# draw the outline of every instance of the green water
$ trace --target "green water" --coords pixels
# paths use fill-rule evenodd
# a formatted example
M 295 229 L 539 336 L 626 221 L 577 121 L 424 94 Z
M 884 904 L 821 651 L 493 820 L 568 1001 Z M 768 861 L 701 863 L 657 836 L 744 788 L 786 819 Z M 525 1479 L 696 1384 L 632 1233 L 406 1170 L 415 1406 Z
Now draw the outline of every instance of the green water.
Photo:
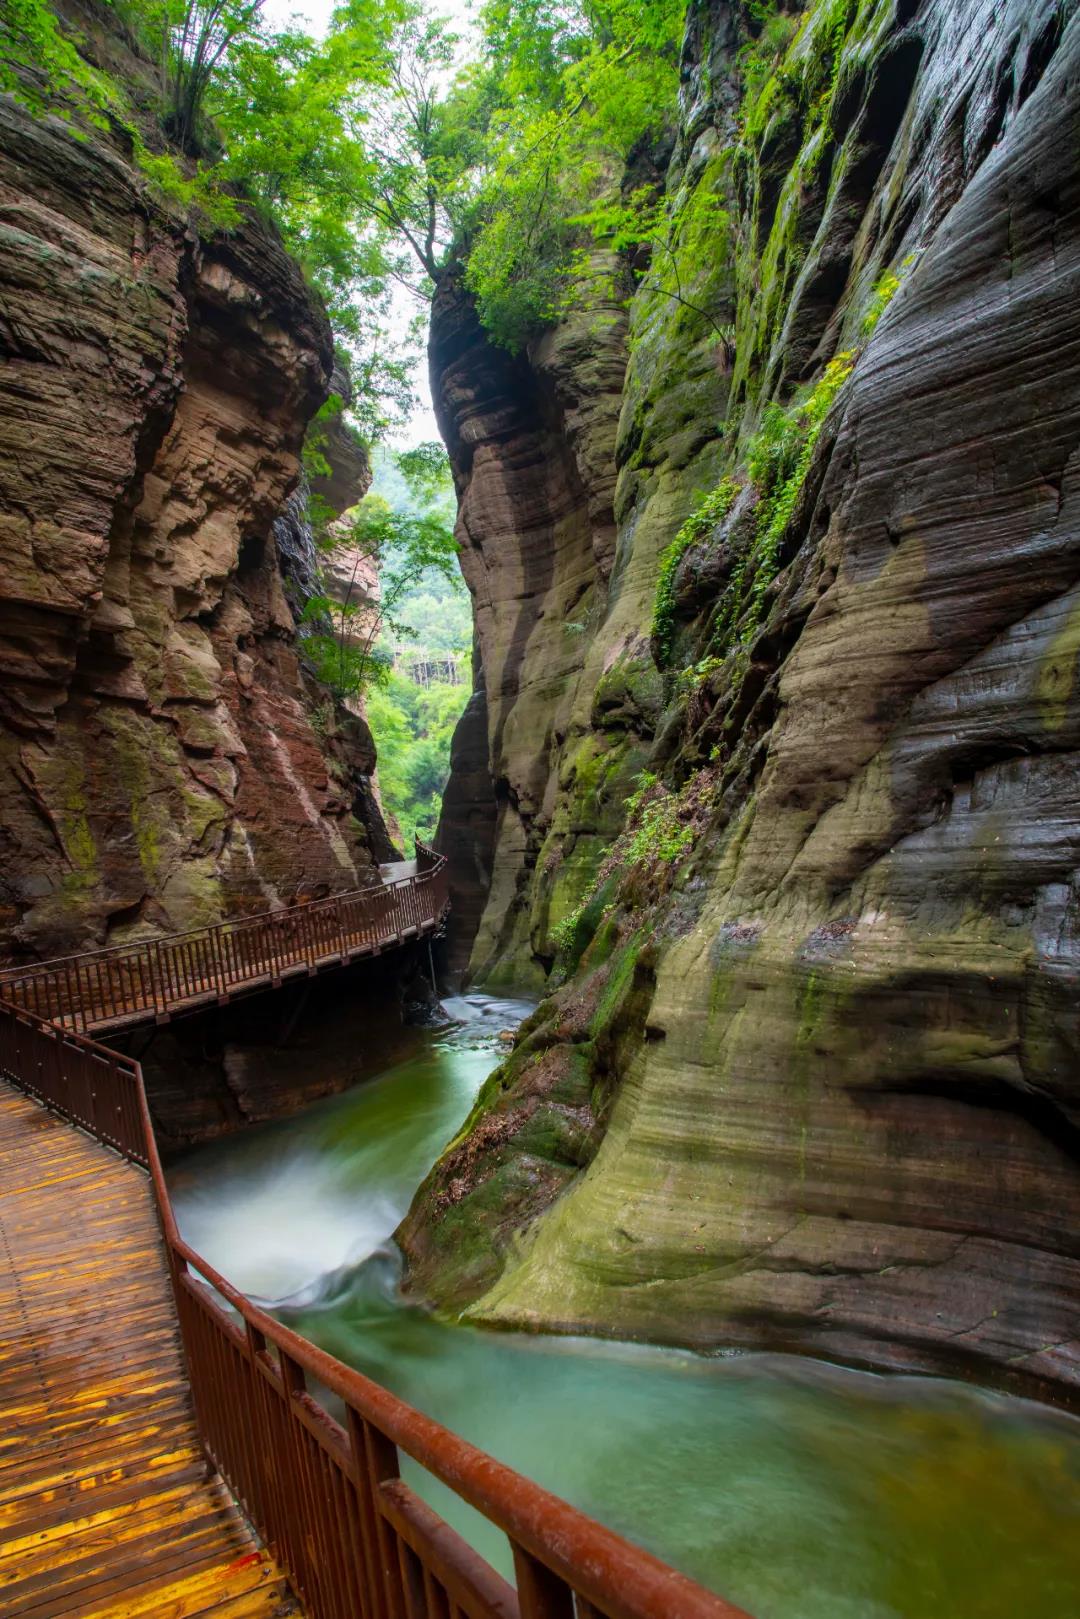
M 495 1058 L 497 1032 L 523 1013 L 521 1005 L 477 999 L 457 1008 L 474 1020 L 446 1036 L 421 1036 L 419 1054 L 377 1079 L 292 1118 L 189 1154 L 169 1172 L 183 1233 L 226 1275 L 309 1337 L 474 1442 L 765 1619 L 1076 1619 L 1080 1614 L 1080 1422 L 1039 1407 L 941 1380 L 873 1376 L 783 1356 L 702 1357 L 641 1346 L 487 1333 L 439 1325 L 396 1298 L 397 1263 L 388 1239 L 421 1176 L 463 1117 Z M 508 1575 L 506 1541 L 441 1487 L 407 1463 L 405 1474 L 436 1508 Z

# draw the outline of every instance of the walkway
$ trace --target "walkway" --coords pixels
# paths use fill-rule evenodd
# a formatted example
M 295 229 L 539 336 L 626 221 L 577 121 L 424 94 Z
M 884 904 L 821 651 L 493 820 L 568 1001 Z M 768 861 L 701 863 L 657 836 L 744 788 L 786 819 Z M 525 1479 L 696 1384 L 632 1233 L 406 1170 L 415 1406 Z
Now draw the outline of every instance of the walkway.
M 417 863 L 414 859 L 381 863 L 379 869 L 380 877 L 384 883 L 393 883 L 414 878 L 417 874 Z
M 160 1234 L 145 1174 L 0 1082 L 0 1393 L 0 1613 L 34 1619 L 77 1614 L 86 1619 L 185 1619 L 196 1614 L 231 1619 L 300 1613 L 280 1572 L 258 1546 L 219 1478 L 209 1479 L 189 1396 Z
M 294 1591 L 311 1619 L 746 1619 L 746 1615 L 444 1428 L 379 1385 L 324 1353 L 246 1299 L 183 1239 L 175 1223 L 140 1063 L 73 1030 L 76 1000 L 64 1027 L 8 1000 L 0 984 L 0 1547 L 0 1613 L 27 1619 L 185 1619 L 297 1614 Z M 516 1590 L 444 1521 L 413 1485 L 421 1471 L 502 1530 L 516 1577 Z M 438 903 L 441 862 L 428 873 L 429 903 Z M 273 1553 L 261 1552 L 233 1499 Z M 402 1479 L 402 1456 L 419 1465 Z M 220 1470 L 208 1477 L 203 1454 Z
M 240 994 L 271 988 L 395 948 L 408 940 L 432 936 L 440 927 L 448 906 L 448 881 L 445 860 L 417 843 L 417 859 L 383 868 L 383 880 L 368 887 L 206 928 L 51 960 L 32 967 L 0 970 L 0 999 L 70 1028 L 97 1035 L 149 1022 L 164 1023 L 177 1014 L 225 1004 Z

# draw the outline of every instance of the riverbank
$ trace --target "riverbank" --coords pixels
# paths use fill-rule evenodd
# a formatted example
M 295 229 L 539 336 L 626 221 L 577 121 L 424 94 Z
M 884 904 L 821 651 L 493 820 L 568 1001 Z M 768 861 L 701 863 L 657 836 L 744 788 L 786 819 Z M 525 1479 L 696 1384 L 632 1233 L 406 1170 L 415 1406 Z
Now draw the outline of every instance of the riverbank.
M 494 1454 L 765 1619 L 1002 1619 L 1072 1612 L 1080 1600 L 1080 1422 L 1042 1407 L 945 1380 L 858 1373 L 804 1358 L 760 1354 L 714 1357 L 593 1339 L 536 1337 L 445 1325 L 400 1298 L 392 1233 L 426 1169 L 463 1120 L 499 1049 L 499 1033 L 525 1012 L 525 1004 L 473 995 L 452 1008 L 469 1019 L 446 1031 L 417 1032 L 413 1054 L 374 1079 L 295 1115 L 187 1153 L 170 1168 L 170 1183 L 183 1232 L 213 1263 L 309 1338 Z M 471 1511 L 414 1469 L 409 1481 L 505 1573 L 506 1543 Z

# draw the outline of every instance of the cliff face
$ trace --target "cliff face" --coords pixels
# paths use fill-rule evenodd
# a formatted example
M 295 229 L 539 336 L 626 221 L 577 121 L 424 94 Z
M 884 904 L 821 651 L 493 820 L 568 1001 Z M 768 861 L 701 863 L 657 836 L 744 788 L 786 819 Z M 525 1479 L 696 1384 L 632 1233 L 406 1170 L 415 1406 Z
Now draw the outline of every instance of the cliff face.
M 977 1370 L 1061 1392 L 1080 1378 L 1077 986 L 1080 720 L 1080 362 L 1074 313 L 1080 288 L 1080 17 L 1050 0 L 887 0 L 807 6 L 807 22 L 755 100 L 741 82 L 747 53 L 738 7 L 701 0 L 689 15 L 681 127 L 667 177 L 686 249 L 691 309 L 645 285 L 631 304 L 629 333 L 570 320 L 520 363 L 484 347 L 458 292 L 440 294 L 433 350 L 462 496 L 462 530 L 488 704 L 488 755 L 499 817 L 491 879 L 470 966 L 474 975 L 557 983 L 420 1195 L 400 1234 L 417 1291 L 476 1320 L 697 1343 L 776 1344 L 880 1364 Z M 667 620 L 649 644 L 662 552 L 711 488 L 718 496 L 663 570 Z M 644 765 L 660 778 L 636 804 L 624 833 L 628 785 Z
M 527 364 L 489 343 L 455 277 L 447 276 L 437 294 L 432 319 L 431 361 L 436 403 L 461 496 L 458 526 L 462 569 L 473 596 L 480 696 L 469 707 L 458 735 L 441 837 L 455 852 L 455 941 L 473 931 L 472 972 L 485 981 L 539 987 L 547 963 L 534 945 L 534 903 L 547 904 L 547 887 L 535 881 L 546 829 L 552 822 L 569 731 L 583 729 L 576 710 L 581 672 L 602 607 L 613 558 L 614 437 L 625 365 L 625 320 L 587 317 L 556 329 Z M 488 736 L 486 777 L 475 744 L 485 724 Z M 477 898 L 484 900 L 476 927 Z
M 0 350 L 0 874 L 0 920 L 8 953 L 45 955 L 122 940 L 135 932 L 200 925 L 236 908 L 358 883 L 370 864 L 367 830 L 355 812 L 375 758 L 366 729 L 359 720 L 314 732 L 310 712 L 327 705 L 324 691 L 305 689 L 273 526 L 297 480 L 305 425 L 329 391 L 333 352 L 325 319 L 281 246 L 253 221 L 227 237 L 202 234 L 152 201 L 117 139 L 80 140 L 59 119 L 34 119 L 6 98 L 0 102 Z

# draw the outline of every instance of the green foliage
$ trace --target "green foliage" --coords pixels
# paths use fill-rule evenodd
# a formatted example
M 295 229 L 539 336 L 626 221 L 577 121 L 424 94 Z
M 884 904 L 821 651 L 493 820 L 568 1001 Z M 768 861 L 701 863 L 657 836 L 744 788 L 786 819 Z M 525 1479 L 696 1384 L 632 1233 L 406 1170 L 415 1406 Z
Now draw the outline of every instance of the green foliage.
M 728 514 L 738 491 L 738 486 L 732 478 L 725 478 L 702 501 L 681 527 L 661 558 L 651 629 L 651 635 L 658 663 L 662 666 L 669 660 L 672 648 L 675 603 L 674 586 L 679 565 L 687 550 L 707 537 Z
M 257 33 L 263 0 L 125 0 L 122 8 L 157 58 L 167 94 L 162 125 L 181 151 L 197 156 L 203 147 L 203 106 L 213 80 L 228 68 L 230 56 L 244 40 Z
M 399 665 L 377 689 L 369 691 L 365 706 L 378 751 L 378 780 L 384 809 L 395 825 L 407 854 L 416 835 L 429 840 L 435 833 L 443 790 L 448 776 L 452 733 L 471 690 L 469 685 L 434 684 L 424 687 L 410 680 L 407 672 L 411 658 L 456 657 L 460 669 L 467 669 L 472 637 L 471 611 L 456 563 L 448 569 L 438 558 L 433 565 L 402 575 L 396 547 L 390 546 L 384 560 L 383 590 L 397 593 L 394 626 Z M 447 459 L 441 446 L 421 445 L 416 450 L 394 453 L 383 450 L 376 453 L 373 497 L 395 514 L 401 531 L 408 532 L 408 523 L 439 524 L 448 544 L 454 511 Z
M 417 339 L 392 330 L 391 288 L 404 270 L 408 244 L 384 205 L 382 193 L 388 166 L 400 162 L 400 155 L 376 153 L 373 146 L 387 109 L 397 105 L 394 77 L 409 46 L 402 35 L 408 8 L 397 0 L 384 0 L 376 6 L 351 3 L 337 7 L 326 39 L 316 41 L 294 25 L 276 32 L 257 25 L 235 41 L 205 92 L 205 112 L 213 127 L 219 185 L 236 187 L 277 223 L 286 243 L 325 302 L 339 346 L 348 356 L 353 385 L 350 410 L 368 441 L 407 419 L 414 402 L 411 374 Z
M 695 314 L 713 336 L 726 344 L 734 339 L 733 327 L 718 321 L 697 289 L 697 282 L 723 266 L 730 235 L 730 214 L 713 185 L 723 164 L 698 179 L 688 197 L 679 194 L 658 196 L 650 185 L 620 193 L 616 200 L 607 194 L 567 224 L 580 235 L 584 231 L 584 242 L 575 248 L 562 286 L 561 307 L 616 310 L 629 304 L 631 294 L 652 293 Z M 648 266 L 629 280 L 624 267 L 625 256 L 632 253 L 637 264 L 644 258 Z M 597 255 L 597 246 L 610 250 L 608 257 Z
M 873 332 L 878 322 L 900 285 L 900 277 L 893 271 L 885 270 L 875 283 L 871 299 L 862 323 L 862 335 L 868 338 Z
M 578 934 L 589 900 L 585 899 L 567 913 L 557 925 L 550 930 L 549 937 L 557 952 L 564 955 L 573 952 L 580 957 L 581 950 L 574 950 L 578 940 Z
M 342 700 L 360 697 L 370 686 L 386 680 L 391 654 L 377 645 L 383 635 L 401 638 L 415 633 L 402 614 L 422 581 L 434 577 L 453 587 L 457 580 L 457 549 L 450 528 L 439 514 L 396 510 L 378 495 L 368 495 L 352 512 L 315 536 L 324 561 L 323 588 L 306 601 L 300 625 L 304 648 L 319 678 Z M 338 588 L 331 590 L 325 563 L 337 563 Z M 378 577 L 378 593 L 368 593 L 367 581 Z
M 194 212 L 217 229 L 234 229 L 240 221 L 241 215 L 235 199 L 220 189 L 210 171 L 201 163 L 196 166 L 193 173 L 186 173 L 171 153 L 151 153 L 136 134 L 133 144 L 136 161 L 159 198 L 186 212 Z
M 680 672 L 677 683 L 677 689 L 683 693 L 689 693 L 701 687 L 715 673 L 725 665 L 725 659 L 709 654 Z
M 379 687 L 368 694 L 365 710 L 378 750 L 378 783 L 384 809 L 396 824 L 406 853 L 411 853 L 414 837 L 430 840 L 437 826 L 442 792 L 449 774 L 450 747 L 453 731 L 469 693 L 469 686 L 438 684 L 421 687 L 396 670 Z
M 655 873 L 675 867 L 694 842 L 694 828 L 686 820 L 693 789 L 693 780 L 681 794 L 672 793 L 653 772 L 641 771 L 634 792 L 628 797 L 623 831 L 580 903 L 551 931 L 551 938 L 561 955 L 580 953 L 584 945 L 579 935 L 582 926 L 602 896 L 618 882 L 618 889 L 604 907 L 603 915 L 613 910 L 628 878 L 645 873 Z
M 421 445 L 417 450 L 394 453 L 381 446 L 375 451 L 373 489 L 344 523 L 329 524 L 317 538 L 323 558 L 324 588 L 306 603 L 302 633 L 304 651 L 319 676 L 340 699 L 362 699 L 378 752 L 378 779 L 384 808 L 407 854 L 415 837 L 432 838 L 448 773 L 451 734 L 471 689 L 468 684 L 417 684 L 408 674 L 411 661 L 441 656 L 453 657 L 466 672 L 472 637 L 471 616 L 452 537 L 453 497 L 447 498 L 448 465 L 441 446 Z M 378 572 L 378 594 L 368 593 L 373 569 Z M 332 399 L 320 414 L 323 422 L 336 411 Z M 334 565 L 336 590 L 329 594 L 329 565 Z M 318 455 L 319 422 L 316 418 L 313 455 Z
M 75 116 L 99 129 L 108 130 L 110 117 L 118 108 L 120 99 L 114 86 L 81 56 L 73 40 L 63 32 L 51 7 L 43 0 L 5 0 L 0 12 L 0 91 L 10 93 L 37 114 L 51 111 L 70 121 Z
M 447 454 L 442 442 L 423 442 L 394 456 L 395 463 L 414 499 L 429 505 L 453 495 L 453 481 Z
M 374 6 L 351 0 L 337 8 L 328 37 L 318 42 L 293 25 L 275 31 L 263 19 L 263 0 L 112 0 L 158 72 L 161 94 L 156 108 L 146 97 L 153 82 L 148 68 L 137 113 L 125 88 L 88 62 L 70 25 L 56 17 L 46 0 L 6 0 L 0 11 L 0 89 L 10 90 L 36 113 L 49 111 L 67 119 L 80 137 L 88 126 L 123 129 L 150 190 L 166 206 L 194 212 L 214 228 L 235 228 L 245 202 L 275 219 L 287 244 L 326 303 L 339 338 L 352 357 L 355 412 L 368 438 L 403 420 L 412 406 L 412 349 L 391 333 L 390 288 L 408 248 L 405 234 L 382 198 L 388 176 L 408 166 L 408 153 L 382 153 L 374 144 L 377 114 L 407 102 L 408 52 L 422 49 L 415 37 L 418 11 L 403 0 L 382 0 Z
M 637 822 L 625 850 L 625 857 L 631 864 L 646 863 L 673 864 L 691 844 L 693 835 L 690 827 L 682 824 L 679 818 L 679 803 L 677 797 L 661 786 L 654 784 L 649 799 L 638 812 L 631 812 L 631 822 Z M 634 795 L 640 800 L 643 795 Z
M 770 406 L 761 432 L 748 451 L 748 467 L 763 496 L 758 521 L 758 560 L 770 566 L 779 543 L 789 522 L 810 465 L 813 451 L 834 399 L 855 366 L 855 351 L 846 351 L 830 361 L 823 374 L 805 398 L 777 420 L 777 406 Z
M 107 132 L 112 126 L 124 130 L 131 141 L 135 159 L 154 194 L 165 203 L 196 211 L 216 226 L 232 227 L 239 217 L 235 201 L 219 191 L 202 164 L 187 173 L 170 152 L 150 152 L 138 126 L 125 91 L 80 54 L 78 36 L 66 34 L 47 0 L 6 0 L 0 15 L 0 91 L 9 92 L 37 116 L 48 112 L 69 123 L 76 138 L 85 139 L 88 127 Z
M 874 331 L 882 315 L 899 289 L 905 273 L 915 261 L 915 254 L 910 254 L 902 262 L 897 272 L 890 269 L 884 270 L 875 282 L 870 302 L 863 320 L 861 330 L 864 338 L 868 338 Z
M 303 468 L 308 478 L 331 476 L 331 466 L 324 453 L 328 440 L 327 424 L 341 416 L 343 409 L 343 399 L 339 394 L 331 392 L 308 424 L 301 456 Z
M 856 350 L 837 354 L 808 393 L 787 410 L 774 403 L 766 407 L 760 428 L 747 449 L 747 469 L 760 498 L 753 544 L 734 571 L 725 596 L 725 604 L 713 634 L 713 645 L 727 650 L 737 623 L 742 620 L 741 644 L 747 646 L 760 626 L 766 593 L 778 574 L 780 545 L 792 517 L 807 474 L 818 439 L 837 394 L 853 370 L 857 357 Z
M 661 132 L 673 113 L 678 84 L 677 61 L 683 18 L 682 0 L 614 0 L 602 9 L 571 1 L 557 8 L 537 5 L 536 0 L 494 0 L 484 11 L 487 74 L 471 83 L 472 117 L 484 127 L 485 164 L 467 216 L 470 244 L 465 280 L 476 296 L 481 319 L 498 341 L 516 352 L 560 307 L 585 270 L 579 252 L 595 241 L 657 231 L 646 205 L 638 225 L 595 213 L 599 196 L 617 183 L 631 149 Z
M 779 97 L 782 87 L 777 71 L 799 29 L 799 16 L 777 11 L 774 4 L 760 4 L 750 8 L 750 20 L 760 31 L 743 45 L 738 56 L 743 95 L 740 117 L 744 135 L 752 139 L 763 131 L 769 115 Z
M 481 59 L 453 76 L 458 41 L 445 22 L 427 15 L 419 0 L 346 0 L 335 9 L 326 38 L 317 41 L 294 23 L 276 29 L 266 22 L 263 0 L 114 0 L 159 67 L 163 88 L 160 127 L 182 155 L 180 162 L 127 118 L 145 174 L 164 201 L 198 210 L 217 227 L 237 224 L 239 198 L 270 214 L 328 307 L 336 332 L 354 360 L 355 404 L 368 439 L 404 417 L 411 404 L 410 351 L 391 338 L 390 288 L 403 280 L 422 303 L 454 254 L 468 242 L 465 273 L 485 323 L 498 340 L 515 349 L 561 309 L 571 286 L 585 297 L 590 273 L 580 250 L 594 243 L 650 249 L 656 286 L 693 307 L 682 281 L 668 206 L 641 190 L 610 214 L 600 204 L 619 182 L 628 154 L 668 125 L 675 106 L 684 0 L 565 0 L 555 8 L 530 0 L 489 0 L 480 17 Z M 31 100 L 76 102 L 90 120 L 104 124 L 124 97 L 82 58 L 43 0 L 9 0 L 3 25 L 9 50 L 0 81 Z M 592 295 L 603 305 L 611 275 L 605 268 Z M 629 288 L 609 289 L 623 303 Z

